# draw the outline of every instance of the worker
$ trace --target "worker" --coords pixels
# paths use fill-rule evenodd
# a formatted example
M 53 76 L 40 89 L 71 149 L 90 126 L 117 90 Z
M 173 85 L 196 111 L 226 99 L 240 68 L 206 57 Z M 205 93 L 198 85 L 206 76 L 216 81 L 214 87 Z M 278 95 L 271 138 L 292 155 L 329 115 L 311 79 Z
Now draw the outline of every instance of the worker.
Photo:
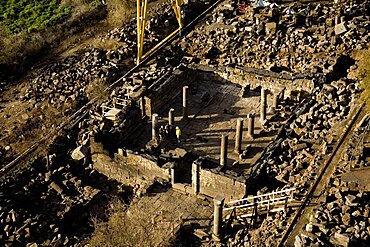
M 159 129 L 159 133 L 160 141 L 163 141 L 165 132 L 165 130 L 162 124 Z
M 176 138 L 177 136 L 178 143 L 180 143 L 181 131 L 181 130 L 177 125 L 176 127 Z

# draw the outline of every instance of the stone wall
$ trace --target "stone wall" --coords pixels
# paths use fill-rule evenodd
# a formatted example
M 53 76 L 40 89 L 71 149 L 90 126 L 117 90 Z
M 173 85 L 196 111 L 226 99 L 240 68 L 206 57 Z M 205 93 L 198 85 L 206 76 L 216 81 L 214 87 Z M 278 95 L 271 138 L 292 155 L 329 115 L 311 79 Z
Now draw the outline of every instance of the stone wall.
M 237 178 L 232 176 L 224 173 L 216 173 L 212 170 L 204 169 L 200 168 L 199 173 L 199 192 L 208 196 L 214 197 L 218 195 L 222 195 L 225 199 L 226 203 L 228 201 L 235 200 L 243 198 L 246 194 L 247 186 L 246 181 L 243 177 Z
M 302 91 L 311 92 L 315 86 L 311 75 L 299 74 L 294 76 L 289 74 L 273 72 L 268 70 L 264 70 L 251 68 L 247 68 L 239 66 L 233 67 L 220 66 L 216 67 L 212 67 L 201 65 L 188 65 L 188 68 L 194 71 L 193 73 L 197 74 L 201 78 L 208 80 L 222 80 L 240 85 L 244 87 L 249 84 L 251 88 L 255 88 L 261 86 L 272 92 L 279 92 L 285 89 L 288 94 L 292 91 Z
M 226 173 L 220 170 L 219 167 L 211 169 L 207 167 L 207 161 L 203 159 L 198 159 L 193 162 L 192 167 L 192 189 L 195 194 L 203 194 L 214 198 L 215 196 L 220 195 L 224 197 L 226 202 L 227 201 L 235 200 L 243 198 L 246 194 L 247 190 L 247 181 L 245 177 Z
M 285 73 L 279 73 L 265 70 L 250 68 L 245 68 L 240 66 L 234 67 L 221 66 L 213 67 L 195 64 L 178 67 L 172 74 L 164 75 L 148 88 L 146 95 L 144 96 L 145 104 L 145 112 L 147 116 L 151 117 L 152 114 L 157 112 L 161 108 L 182 92 L 182 86 L 191 84 L 194 79 L 214 80 L 234 83 L 243 87 L 249 84 L 251 88 L 255 88 L 261 86 L 267 89 L 271 92 L 275 92 L 279 93 L 285 89 L 288 96 L 291 91 L 302 91 L 311 92 L 315 86 L 312 76 L 303 74 L 292 75 Z
M 158 180 L 170 181 L 170 169 L 163 169 L 157 165 L 156 159 L 150 159 L 150 157 L 144 157 L 143 155 L 127 152 L 127 157 L 119 154 L 115 154 L 113 159 L 110 157 L 108 152 L 104 150 L 103 145 L 94 141 L 91 137 L 90 143 L 91 151 L 91 155 L 94 169 L 112 179 L 114 179 L 124 184 L 133 186 L 147 182 L 150 182 L 154 180 Z
M 148 88 L 148 92 L 146 96 L 144 96 L 145 104 L 145 112 L 147 116 L 151 117 L 152 114 L 157 112 L 161 108 L 177 96 L 182 92 L 182 87 L 190 84 L 194 79 L 194 75 L 188 72 L 190 71 L 184 67 L 178 68 L 167 77 L 166 75 L 159 79 L 153 84 Z

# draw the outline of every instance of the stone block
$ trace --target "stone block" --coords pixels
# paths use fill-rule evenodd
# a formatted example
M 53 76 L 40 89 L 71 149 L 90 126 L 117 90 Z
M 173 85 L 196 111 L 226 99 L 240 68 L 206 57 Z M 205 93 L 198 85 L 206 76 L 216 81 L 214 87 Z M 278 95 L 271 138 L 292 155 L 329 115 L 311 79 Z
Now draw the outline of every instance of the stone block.
M 336 25 L 335 26 L 335 35 L 340 35 L 346 32 L 347 31 L 347 27 L 346 27 L 345 23 L 340 23 Z
M 330 239 L 330 243 L 331 243 L 336 246 L 341 246 L 345 247 L 349 246 L 349 242 L 350 238 L 349 238 L 348 234 L 341 234 L 336 232 Z

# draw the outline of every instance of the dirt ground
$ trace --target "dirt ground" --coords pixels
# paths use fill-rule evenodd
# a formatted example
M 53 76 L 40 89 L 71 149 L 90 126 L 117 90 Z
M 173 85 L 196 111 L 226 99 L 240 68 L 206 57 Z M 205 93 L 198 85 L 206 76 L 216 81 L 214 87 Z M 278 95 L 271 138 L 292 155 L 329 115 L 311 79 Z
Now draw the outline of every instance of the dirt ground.
M 32 99 L 26 101 L 21 98 L 26 94 L 26 90 L 31 86 L 32 80 L 42 73 L 44 69 L 54 63 L 62 61 L 65 58 L 74 55 L 82 54 L 86 51 L 94 48 L 106 50 L 115 50 L 120 46 L 120 42 L 104 38 L 108 32 L 116 27 L 111 23 L 109 23 L 109 13 L 105 19 L 91 23 L 86 23 L 86 27 L 81 27 L 81 31 L 75 34 L 66 37 L 53 45 L 43 52 L 29 71 L 18 80 L 7 84 L 4 88 L 0 88 L 0 125 L 3 129 L 0 132 L 0 168 L 10 162 L 20 154 L 24 152 L 32 145 L 39 141 L 47 134 L 56 129 L 70 114 L 65 112 L 65 108 L 71 108 L 77 110 L 77 105 L 68 105 L 58 108 L 47 102 L 36 102 Z M 126 10 L 123 14 L 125 18 L 123 25 L 137 14 L 133 4 L 132 9 Z M 149 3 L 149 10 L 154 7 L 164 2 L 163 0 Z M 124 73 L 128 68 L 124 68 L 120 72 Z
M 68 56 L 74 55 L 95 47 L 111 49 L 115 46 L 110 42 L 101 42 L 101 36 L 107 33 L 111 27 L 103 20 L 87 27 L 80 32 L 66 38 L 55 44 L 40 56 L 34 66 L 20 79 L 11 83 L 0 91 L 0 125 L 3 129 L 0 132 L 0 167 L 6 164 L 18 155 L 26 150 L 34 143 L 40 140 L 44 135 L 57 127 L 67 117 L 62 108 L 58 109 L 52 105 L 45 102 L 37 103 L 33 100 L 24 101 L 22 98 L 31 84 L 32 79 L 42 72 L 48 65 L 59 61 Z

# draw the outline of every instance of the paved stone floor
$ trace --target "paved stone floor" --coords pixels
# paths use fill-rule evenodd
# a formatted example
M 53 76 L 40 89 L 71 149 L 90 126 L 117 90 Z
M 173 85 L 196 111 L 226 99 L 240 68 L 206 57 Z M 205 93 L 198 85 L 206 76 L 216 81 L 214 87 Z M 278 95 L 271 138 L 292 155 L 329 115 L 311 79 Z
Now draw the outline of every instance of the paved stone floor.
M 213 203 L 206 199 L 201 199 L 194 196 L 188 195 L 169 189 L 159 187 L 147 195 L 133 202 L 129 209 L 128 214 L 129 216 L 131 211 L 133 214 L 145 212 L 145 214 L 150 216 L 147 220 L 149 225 L 151 222 L 155 227 L 162 228 L 157 231 L 161 233 L 165 232 L 164 236 L 158 236 L 158 244 L 162 242 L 165 239 L 171 236 L 172 232 L 176 232 L 182 224 L 184 227 L 188 226 L 192 228 L 192 231 L 200 231 L 208 233 L 211 232 L 213 216 Z
M 182 93 L 159 112 L 159 125 L 163 125 L 167 124 L 168 112 L 170 108 L 174 108 L 175 121 L 175 125 L 180 127 L 182 132 L 182 140 L 180 144 L 174 142 L 166 145 L 170 150 L 177 146 L 200 155 L 207 157 L 215 162 L 219 163 L 221 136 L 223 134 L 228 134 L 228 159 L 227 164 L 229 168 L 239 172 L 243 171 L 248 174 L 248 168 L 252 166 L 259 157 L 263 150 L 274 138 L 275 132 L 264 132 L 259 118 L 260 108 L 260 88 L 250 91 L 246 97 L 240 97 L 241 88 L 234 84 L 214 81 L 204 81 L 200 80 L 190 85 L 188 95 L 189 95 L 188 102 L 189 106 L 188 113 L 189 116 L 187 120 L 182 120 Z M 247 145 L 252 145 L 247 157 L 240 161 L 238 155 L 234 152 L 236 124 L 238 118 L 243 118 L 243 135 L 242 150 L 246 149 Z M 247 127 L 248 123 L 247 114 L 255 112 L 255 138 L 252 140 L 247 134 Z M 146 128 L 140 134 L 137 138 L 139 146 L 144 146 L 151 138 L 151 125 L 147 124 Z M 267 101 L 267 105 L 272 105 L 272 95 L 268 94 Z M 206 93 L 209 94 L 208 100 L 202 101 Z M 236 160 L 239 160 L 238 166 L 231 167 Z M 272 114 L 267 111 L 267 119 L 271 118 Z
M 180 127 L 182 127 L 182 133 L 184 141 L 179 145 L 200 155 L 205 156 L 214 161 L 219 163 L 221 136 L 223 134 L 228 134 L 228 159 L 227 164 L 230 168 L 234 162 L 240 158 L 234 153 L 236 126 L 237 118 L 243 118 L 243 134 L 242 151 L 248 144 L 252 145 L 251 151 L 247 158 L 241 161 L 239 167 L 233 167 L 233 169 L 249 167 L 258 159 L 258 155 L 268 144 L 274 137 L 269 135 L 260 136 L 262 128 L 259 118 L 260 104 L 260 89 L 251 91 L 247 97 L 240 97 L 241 88 L 233 84 L 228 84 L 209 81 L 200 81 L 194 85 L 197 87 L 196 94 L 190 94 L 189 99 L 189 120 L 186 122 L 180 122 Z M 253 141 L 247 134 L 247 114 L 255 112 L 255 138 Z M 179 99 L 170 106 L 175 109 L 181 109 L 181 100 Z M 210 100 L 206 102 L 202 102 L 201 97 L 206 93 L 210 93 Z M 272 96 L 268 95 L 268 105 L 272 100 Z M 177 111 L 179 116 L 179 121 L 181 117 L 181 112 Z

